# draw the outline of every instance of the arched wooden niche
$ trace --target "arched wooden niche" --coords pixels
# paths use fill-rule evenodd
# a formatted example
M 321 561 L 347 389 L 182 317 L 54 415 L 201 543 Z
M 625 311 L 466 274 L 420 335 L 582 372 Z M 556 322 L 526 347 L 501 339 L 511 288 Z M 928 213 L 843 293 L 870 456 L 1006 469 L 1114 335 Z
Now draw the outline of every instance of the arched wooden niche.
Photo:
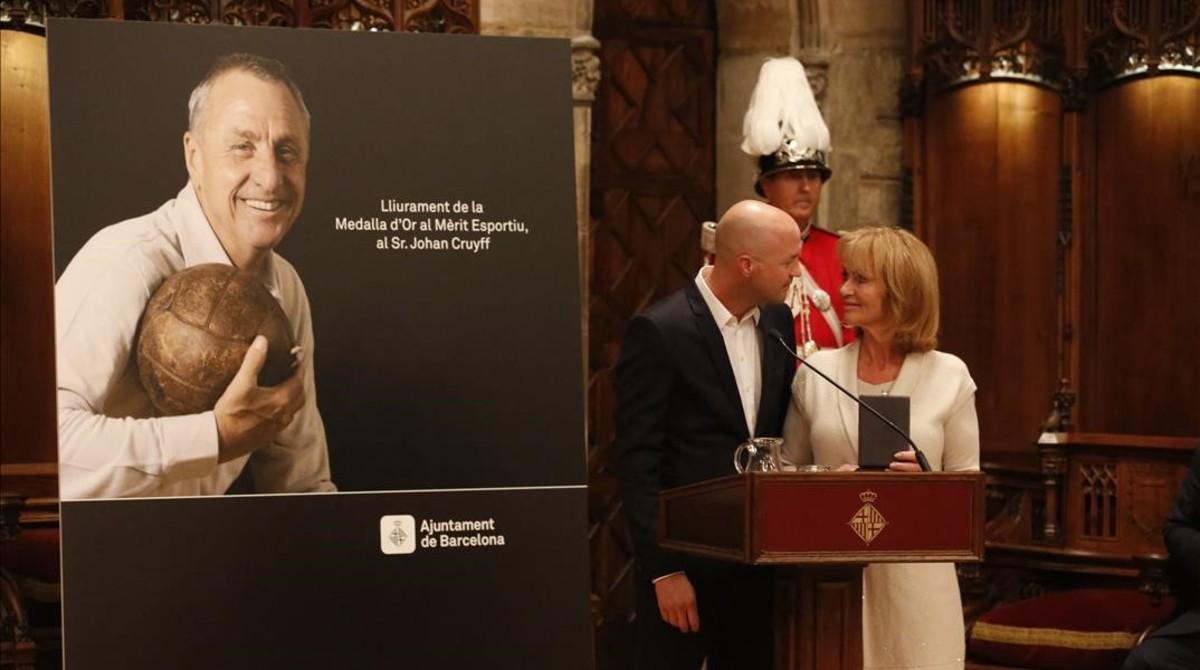
M 54 386 L 53 272 L 52 267 L 49 174 L 49 128 L 46 41 L 42 35 L 0 29 L 0 207 L 0 406 L 4 415 L 0 425 L 0 447 L 5 465 L 16 463 L 53 463 L 57 461 Z
M 956 354 L 966 362 L 978 386 L 977 400 L 983 451 L 1027 451 L 1036 440 L 1057 384 L 1056 234 L 1062 139 L 1061 96 L 1048 88 L 1024 82 L 996 80 L 949 89 L 928 99 L 919 132 L 919 165 L 915 166 L 914 198 L 919 204 L 915 232 L 930 245 L 939 266 L 942 300 L 941 349 Z
M 985 458 L 1038 453 L 1033 443 L 1041 431 L 1171 436 L 1200 434 L 1200 354 L 1193 341 L 1200 322 L 1190 270 L 1200 265 L 1198 193 L 1200 180 L 1200 7 L 1182 0 L 1140 0 L 1134 4 L 1089 0 L 1014 3 L 1001 0 L 925 0 L 909 4 L 911 59 L 900 102 L 905 119 L 905 193 L 901 218 L 935 247 L 943 271 L 944 347 L 966 358 L 980 386 L 978 400 Z
M 1086 114 L 1085 148 L 1092 156 L 1085 164 L 1085 216 L 1080 234 L 1079 426 L 1084 431 L 1155 435 L 1195 436 L 1200 433 L 1200 354 L 1196 346 L 1200 333 L 1200 76 L 1164 75 L 1123 81 L 1097 92 Z

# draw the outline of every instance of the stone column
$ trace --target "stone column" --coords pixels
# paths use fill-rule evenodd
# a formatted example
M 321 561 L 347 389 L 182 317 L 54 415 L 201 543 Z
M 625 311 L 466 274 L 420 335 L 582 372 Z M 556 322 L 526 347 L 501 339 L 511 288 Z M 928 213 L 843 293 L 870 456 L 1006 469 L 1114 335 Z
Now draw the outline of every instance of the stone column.
M 899 113 L 899 96 L 907 40 L 905 3 L 880 3 L 869 0 L 841 0 L 827 4 L 829 10 L 822 20 L 827 27 L 828 84 L 821 108 L 830 127 L 833 149 L 831 159 L 834 175 L 823 193 L 829 209 L 821 208 L 825 225 L 831 229 L 844 230 L 873 225 L 899 226 L 902 183 L 902 125 Z
M 577 207 L 577 224 L 580 292 L 583 378 L 587 382 L 589 371 L 588 353 L 589 341 L 589 292 L 592 256 L 590 249 L 590 184 L 592 109 L 601 75 L 600 60 L 597 54 L 601 44 L 591 33 L 591 10 L 592 0 L 577 0 L 582 12 L 586 5 L 586 25 L 577 25 L 577 33 L 572 39 L 572 69 L 575 174 Z
M 718 37 L 720 48 L 717 64 L 716 101 L 716 211 L 717 217 L 738 200 L 756 197 L 753 187 L 757 172 L 754 159 L 741 151 L 742 122 L 759 69 L 765 58 L 789 55 L 792 48 L 795 0 L 717 0 Z

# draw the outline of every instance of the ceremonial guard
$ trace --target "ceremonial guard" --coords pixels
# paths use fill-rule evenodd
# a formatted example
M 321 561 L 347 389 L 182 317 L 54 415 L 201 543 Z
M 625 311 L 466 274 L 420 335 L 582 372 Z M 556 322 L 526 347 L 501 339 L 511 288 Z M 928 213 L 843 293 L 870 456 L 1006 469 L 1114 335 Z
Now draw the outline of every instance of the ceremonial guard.
M 754 190 L 773 205 L 789 213 L 800 229 L 804 241 L 800 257 L 803 273 L 794 280 L 786 301 L 794 317 L 797 352 L 805 357 L 818 349 L 839 347 L 854 340 L 854 330 L 842 325 L 843 306 L 840 292 L 843 276 L 837 253 L 838 234 L 817 226 L 814 222 L 822 187 L 832 174 L 828 161 L 830 134 L 817 105 L 802 64 L 794 58 L 768 59 L 762 67 L 744 121 L 742 150 L 757 159 L 758 172 Z M 711 255 L 711 240 L 715 232 L 713 224 L 706 222 L 701 239 L 702 247 Z

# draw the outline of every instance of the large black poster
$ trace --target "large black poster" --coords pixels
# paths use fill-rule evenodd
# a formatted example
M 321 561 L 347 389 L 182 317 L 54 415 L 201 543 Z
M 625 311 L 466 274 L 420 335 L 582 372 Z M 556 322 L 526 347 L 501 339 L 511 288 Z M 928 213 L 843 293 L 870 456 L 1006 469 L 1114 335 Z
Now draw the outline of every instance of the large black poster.
M 62 21 L 49 27 L 60 418 L 66 659 L 73 667 L 308 667 L 460 667 L 485 656 L 492 667 L 550 667 L 583 667 L 589 663 L 582 394 L 568 46 L 565 41 Z M 217 222 L 211 189 L 189 196 L 189 165 L 205 185 L 235 179 L 208 154 L 202 170 L 188 141 L 190 97 L 215 60 L 241 51 L 282 63 L 309 118 L 269 116 L 260 130 L 229 126 L 252 144 L 270 145 L 283 174 L 249 179 L 293 181 L 279 203 L 231 188 L 230 209 L 253 207 L 257 215 L 300 209 L 275 250 L 302 282 L 310 310 L 312 390 L 324 431 L 322 472 L 338 493 L 281 493 L 260 477 L 250 495 L 226 495 L 213 457 L 175 455 L 176 432 L 152 430 L 158 416 L 113 400 L 136 374 L 137 301 L 103 309 L 121 268 L 79 275 L 115 253 L 132 254 L 143 302 L 163 279 L 141 267 L 173 267 L 171 240 L 159 231 L 179 223 L 162 212 L 191 209 Z M 125 326 L 79 326 L 91 314 L 124 310 Z M 178 494 L 208 477 L 220 487 L 203 498 Z M 301 161 L 286 138 L 306 135 Z M 218 233 L 216 239 L 235 264 L 236 247 Z M 223 110 L 216 87 L 208 106 Z M 195 432 L 211 431 L 198 414 Z M 143 464 L 147 449 L 163 460 Z M 196 259 L 183 240 L 181 258 Z M 198 246 L 225 258 L 209 241 Z M 247 151 L 230 142 L 231 157 Z

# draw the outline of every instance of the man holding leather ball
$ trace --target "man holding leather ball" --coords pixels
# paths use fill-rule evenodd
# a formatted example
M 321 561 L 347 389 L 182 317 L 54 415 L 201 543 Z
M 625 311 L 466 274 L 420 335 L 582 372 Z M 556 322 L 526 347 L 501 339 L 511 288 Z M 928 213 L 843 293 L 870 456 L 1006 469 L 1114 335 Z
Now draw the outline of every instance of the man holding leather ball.
M 149 214 L 106 227 L 90 239 L 68 265 L 55 287 L 60 480 L 61 498 L 87 498 L 220 495 L 248 468 L 256 492 L 333 491 L 324 427 L 317 408 L 312 364 L 313 334 L 309 301 L 294 267 L 273 251 L 293 225 L 303 206 L 311 121 L 299 90 L 278 61 L 249 54 L 229 54 L 218 59 L 190 96 L 188 129 L 182 141 L 190 181 L 176 197 Z M 273 342 L 290 342 L 293 372 L 275 386 L 260 386 L 260 372 L 269 357 L 279 358 L 258 328 L 257 314 L 231 309 L 216 299 L 206 308 L 244 320 L 228 327 L 243 337 L 234 353 L 233 379 L 218 392 L 214 406 L 198 412 L 167 416 L 139 379 L 138 334 L 146 304 L 168 277 L 195 266 L 214 263 L 234 267 L 238 276 L 256 278 L 279 304 L 291 337 L 273 337 Z M 201 357 L 198 363 L 167 370 L 158 377 L 201 386 L 213 359 Z M 169 348 L 155 350 L 156 360 L 173 358 Z M 200 324 L 211 337 L 215 322 Z M 198 326 L 185 318 L 179 328 Z M 200 346 L 184 337 L 182 346 Z

